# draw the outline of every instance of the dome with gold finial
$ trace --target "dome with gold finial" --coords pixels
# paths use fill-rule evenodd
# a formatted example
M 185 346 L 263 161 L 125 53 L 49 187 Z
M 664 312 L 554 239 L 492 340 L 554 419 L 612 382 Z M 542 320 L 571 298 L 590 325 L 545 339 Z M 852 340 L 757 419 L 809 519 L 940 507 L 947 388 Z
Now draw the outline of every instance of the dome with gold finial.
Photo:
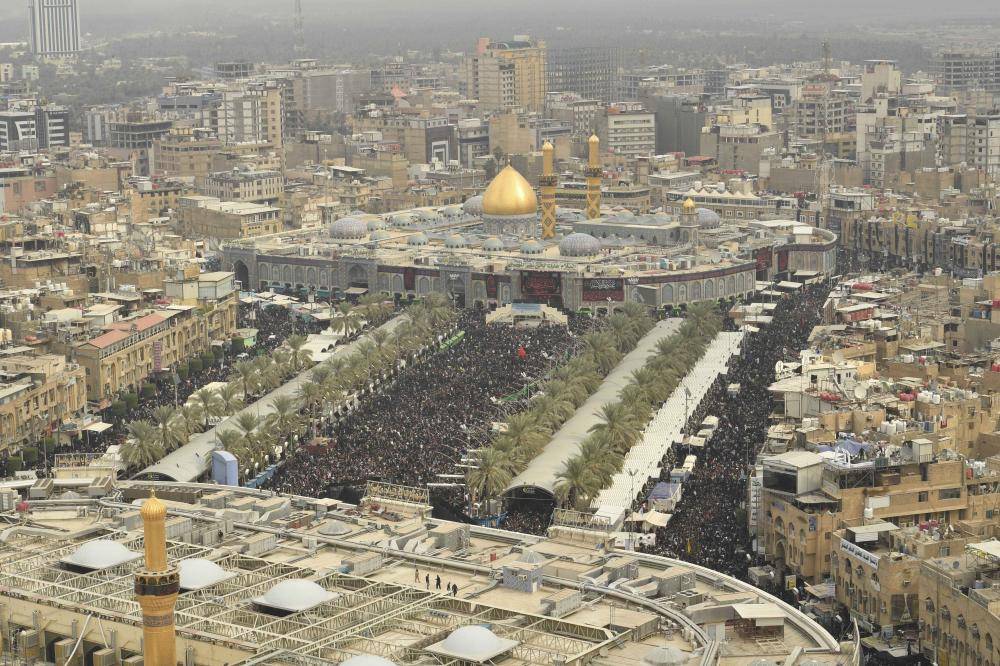
M 694 211 L 696 207 L 695 201 L 689 197 L 684 201 L 683 206 L 684 211 Z
M 144 521 L 157 520 L 164 520 L 167 512 L 167 508 L 165 504 L 156 497 L 154 492 L 149 498 L 144 501 L 140 510 L 140 516 Z
M 483 195 L 482 207 L 484 215 L 501 216 L 533 215 L 537 213 L 538 203 L 534 190 L 528 181 L 515 169 L 508 164 L 492 181 Z

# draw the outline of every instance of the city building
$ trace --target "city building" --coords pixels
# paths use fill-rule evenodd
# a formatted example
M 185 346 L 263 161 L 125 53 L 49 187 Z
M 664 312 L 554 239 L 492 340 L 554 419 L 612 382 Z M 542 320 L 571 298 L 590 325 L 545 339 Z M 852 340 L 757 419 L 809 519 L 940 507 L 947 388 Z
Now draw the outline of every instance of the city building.
M 521 108 L 527 111 L 543 112 L 547 83 L 547 50 L 544 42 L 534 41 L 526 36 L 517 36 L 511 41 L 495 42 L 485 37 L 478 40 L 474 54 L 468 57 L 465 64 L 466 90 L 467 97 L 477 100 L 482 111 L 489 112 Z
M 137 391 L 153 374 L 172 368 L 208 350 L 212 341 L 229 341 L 236 328 L 236 294 L 231 272 L 228 280 L 207 273 L 204 283 L 197 277 L 193 278 L 197 288 L 193 293 L 186 285 L 192 278 L 174 282 L 181 304 L 135 314 L 106 325 L 103 334 L 74 345 L 73 354 L 77 361 L 85 369 L 88 400 L 105 404 L 125 391 Z
M 641 104 L 632 102 L 612 105 L 606 108 L 603 114 L 598 115 L 596 134 L 600 139 L 602 148 L 612 155 L 631 158 L 654 155 L 656 147 L 656 126 L 655 115 L 645 110 Z
M 37 56 L 50 57 L 72 56 L 80 51 L 80 20 L 77 0 L 28 0 L 29 26 L 29 46 L 31 53 Z
M 940 52 L 934 57 L 933 67 L 935 82 L 942 92 L 946 94 L 958 91 L 979 89 L 991 93 L 1000 93 L 1000 50 L 992 49 L 979 52 L 966 52 L 946 50 Z
M 279 171 L 258 171 L 244 168 L 229 171 L 210 173 L 204 180 L 203 192 L 207 195 L 225 201 L 260 203 L 274 204 L 278 201 L 284 191 L 284 178 Z
M 587 99 L 592 99 L 606 104 L 618 100 L 622 62 L 622 53 L 619 47 L 549 47 L 547 51 L 546 70 L 548 91 L 565 93 L 570 92 Z
M 232 201 L 223 201 L 215 197 L 190 195 L 179 197 L 176 218 L 184 236 L 216 240 L 230 240 L 276 233 L 282 230 L 282 212 L 280 208 L 255 203 Z
M 222 150 L 223 144 L 214 134 L 207 130 L 188 130 L 174 128 L 165 136 L 155 141 L 153 153 L 154 157 L 154 175 L 161 176 L 192 179 L 196 183 L 202 182 L 210 173 L 214 156 Z
M 32 109 L 0 111 L 0 151 L 11 152 L 26 151 L 31 152 L 69 145 L 69 109 L 49 104 L 48 106 L 38 106 Z
M 34 355 L 20 351 L 6 350 L 0 357 L 0 452 L 13 453 L 25 445 L 37 442 L 41 437 L 57 431 L 70 424 L 85 411 L 87 399 L 84 368 L 68 360 L 60 354 L 48 354 Z

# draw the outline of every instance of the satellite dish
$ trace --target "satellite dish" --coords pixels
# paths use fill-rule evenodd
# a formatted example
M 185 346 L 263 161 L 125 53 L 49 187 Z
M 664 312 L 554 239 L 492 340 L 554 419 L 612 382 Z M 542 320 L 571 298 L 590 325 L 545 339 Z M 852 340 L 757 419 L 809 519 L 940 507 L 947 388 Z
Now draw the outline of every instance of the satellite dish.
M 855 387 L 853 392 L 856 399 L 860 401 L 866 400 L 868 396 L 868 390 L 866 386 L 860 384 Z

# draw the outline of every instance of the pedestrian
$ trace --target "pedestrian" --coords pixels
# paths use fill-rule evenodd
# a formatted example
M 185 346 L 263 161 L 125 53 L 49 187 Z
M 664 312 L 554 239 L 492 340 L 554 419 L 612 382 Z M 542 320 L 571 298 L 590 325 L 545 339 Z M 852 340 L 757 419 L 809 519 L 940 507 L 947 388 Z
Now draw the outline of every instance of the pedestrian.
M 425 579 L 426 589 L 429 590 L 430 588 L 430 578 L 428 573 L 425 577 Z
M 441 579 L 440 575 L 436 575 L 436 590 L 441 590 Z

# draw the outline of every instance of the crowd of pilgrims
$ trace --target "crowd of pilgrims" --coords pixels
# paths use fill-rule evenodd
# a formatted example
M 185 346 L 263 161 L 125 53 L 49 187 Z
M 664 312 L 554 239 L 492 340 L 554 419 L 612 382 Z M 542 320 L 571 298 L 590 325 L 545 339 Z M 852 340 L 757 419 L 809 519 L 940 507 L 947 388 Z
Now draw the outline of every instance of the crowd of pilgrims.
M 117 418 L 107 409 L 98 416 L 113 427 L 101 432 L 83 432 L 71 442 L 64 441 L 50 446 L 39 446 L 38 469 L 43 467 L 42 457 L 48 456 L 46 468 L 53 467 L 55 455 L 70 453 L 103 453 L 109 446 L 123 444 L 126 438 L 128 423 L 140 419 L 150 420 L 153 410 L 161 406 L 173 406 L 176 400 L 178 405 L 183 405 L 192 394 L 210 383 L 226 381 L 232 372 L 232 365 L 242 357 L 273 352 L 291 335 L 314 333 L 324 327 L 319 323 L 303 321 L 285 307 L 275 306 L 262 307 L 258 304 L 239 304 L 237 328 L 258 328 L 258 339 L 255 347 L 246 351 L 227 347 L 221 361 L 183 378 L 178 377 L 175 396 L 173 373 L 163 372 L 149 377 L 149 382 L 155 386 L 155 394 L 148 398 L 139 393 L 137 406 L 129 411 L 124 419 Z M 6 450 L 0 460 L 0 477 L 7 475 Z
M 711 414 L 720 418 L 716 433 L 703 449 L 687 451 L 671 451 L 661 465 L 661 478 L 649 482 L 637 501 L 635 509 L 650 509 L 640 501 L 656 482 L 669 480 L 670 470 L 679 464 L 687 453 L 698 455 L 698 461 L 693 474 L 684 484 L 682 498 L 667 526 L 657 530 L 655 546 L 639 546 L 640 551 L 682 559 L 742 578 L 746 576 L 748 566 L 753 563 L 743 506 L 746 496 L 748 475 L 752 473 L 756 452 L 765 440 L 772 404 L 768 386 L 773 382 L 775 365 L 778 360 L 796 360 L 818 318 L 827 291 L 826 287 L 818 286 L 786 297 L 778 304 L 771 324 L 745 338 L 741 354 L 733 358 L 728 375 L 720 376 L 691 415 L 686 432 L 694 432 L 705 417 Z M 521 499 L 508 502 L 501 527 L 508 530 L 543 535 L 551 521 L 553 502 L 535 499 Z M 729 395 L 728 384 L 740 384 L 738 393 Z M 726 328 L 733 330 L 733 321 L 726 319 Z
M 748 566 L 754 563 L 747 527 L 745 504 L 748 476 L 752 474 L 756 455 L 766 438 L 773 401 L 767 387 L 774 381 L 774 370 L 777 360 L 797 360 L 799 351 L 806 343 L 811 330 L 817 323 L 828 288 L 816 286 L 783 299 L 776 309 L 772 323 L 744 339 L 742 353 L 732 359 L 728 374 L 718 380 L 692 415 L 687 431 L 694 429 L 710 413 L 720 418 L 716 433 L 702 450 L 690 451 L 699 457 L 693 475 L 684 483 L 682 497 L 668 525 L 657 530 L 655 546 L 643 547 L 644 551 L 681 559 L 741 578 L 746 578 Z M 666 459 L 662 467 L 665 481 L 675 461 Z M 739 384 L 738 392 L 729 394 L 728 384 Z
M 345 487 L 358 488 L 370 479 L 417 487 L 440 480 L 437 475 L 463 473 L 456 465 L 469 447 L 481 445 L 504 408 L 518 410 L 524 405 L 504 401 L 532 383 L 572 346 L 572 333 L 563 326 L 516 327 L 500 323 L 487 324 L 481 312 L 462 311 L 455 328 L 464 331 L 464 338 L 457 344 L 435 352 L 410 365 L 353 410 L 323 426 L 320 435 L 329 439 L 324 447 L 303 447 L 293 453 L 269 483 L 272 490 L 312 496 L 338 496 Z M 461 492 L 435 493 L 435 501 L 447 503 L 455 513 L 461 512 L 465 500 Z

